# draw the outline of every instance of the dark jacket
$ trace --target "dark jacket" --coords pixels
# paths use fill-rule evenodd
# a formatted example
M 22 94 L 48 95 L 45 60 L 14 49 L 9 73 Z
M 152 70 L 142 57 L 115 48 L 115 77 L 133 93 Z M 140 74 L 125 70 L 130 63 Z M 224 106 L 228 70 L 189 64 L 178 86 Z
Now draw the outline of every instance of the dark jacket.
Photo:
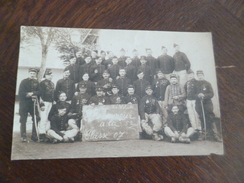
M 150 76 L 152 80 L 153 78 L 153 76 L 156 75 L 156 69 L 158 69 L 158 60 L 152 56 L 148 56 L 146 57 L 147 61 L 147 65 L 149 66 L 150 70 Z
M 118 65 L 119 65 L 124 68 L 126 65 L 126 61 L 125 63 L 126 57 L 124 55 L 123 57 L 119 57 L 118 61 Z
M 48 120 L 52 120 L 51 119 L 54 115 L 58 114 L 58 109 L 60 105 L 64 105 L 66 109 L 66 113 L 67 115 L 70 111 L 71 104 L 70 104 L 65 101 L 58 101 L 57 103 L 53 105 L 48 115 Z
M 119 89 L 119 93 L 123 95 L 123 96 L 127 95 L 127 88 L 130 83 L 131 85 L 131 80 L 130 79 L 126 77 L 122 78 L 121 77 L 119 78 L 114 82 L 118 85 Z
M 78 83 L 80 78 L 80 69 L 78 64 L 72 64 L 74 65 L 70 65 L 65 68 L 65 70 L 69 70 L 70 72 L 70 76 L 68 77 L 76 83 Z
M 169 74 L 173 72 L 174 70 L 174 62 L 172 57 L 166 54 L 167 55 L 162 55 L 158 57 L 158 64 L 160 71 L 161 69 L 164 74 Z
M 197 90 L 197 83 L 198 81 L 194 78 L 191 80 L 187 81 L 185 85 L 184 84 L 184 88 L 186 92 L 186 99 L 191 100 L 196 100 L 197 98 L 197 93 L 198 95 Z
M 88 73 L 89 77 L 91 76 L 91 71 L 92 73 L 91 66 L 92 68 L 92 63 L 91 62 L 87 64 L 88 63 L 86 63 L 80 66 L 80 74 L 79 81 L 82 81 L 82 76 L 86 73 Z
M 187 119 L 183 113 L 179 113 L 175 115 L 176 114 L 170 113 L 172 114 L 169 114 L 167 121 L 168 126 L 173 132 L 176 131 L 182 133 L 184 132 L 185 133 L 187 132 L 188 124 L 188 123 Z
M 37 96 L 41 95 L 40 94 L 39 84 L 37 80 L 35 79 L 25 78 L 27 79 L 22 80 L 19 87 L 19 93 L 18 93 L 20 101 L 31 102 L 32 104 L 32 98 L 30 97 L 26 97 L 27 93 L 29 92 L 33 92 L 33 95 Z
M 149 81 L 148 81 L 144 79 L 139 80 L 139 79 L 135 81 L 134 82 L 133 84 L 135 88 L 135 94 L 139 96 L 141 98 L 145 96 L 146 95 L 145 90 L 146 86 L 148 86 L 150 84 Z
M 40 95 L 43 101 L 48 102 L 53 102 L 54 100 L 54 93 L 55 89 L 54 87 L 54 83 L 50 80 L 44 79 L 46 80 L 41 81 L 40 84 Z
M 50 119 L 51 129 L 53 130 L 59 135 L 63 137 L 65 134 L 60 131 L 66 131 L 68 126 L 68 117 L 66 113 L 64 116 L 60 116 L 57 114 L 55 115 Z
M 157 100 L 162 101 L 164 101 L 165 96 L 165 92 L 167 87 L 170 83 L 166 78 L 161 78 L 163 79 L 155 79 L 153 83 L 154 96 L 155 96 Z
M 98 103 L 102 103 L 104 105 L 110 104 L 110 101 L 108 97 L 107 96 L 103 96 L 99 97 L 96 95 L 92 97 L 91 97 L 88 103 L 91 104 L 95 103 L 93 104 L 98 105 Z
M 135 94 L 131 95 L 127 95 L 124 99 L 124 103 L 126 104 L 130 103 L 135 104 L 139 104 L 140 99 L 139 96 L 138 96 Z
M 57 81 L 55 92 L 55 101 L 58 101 L 60 92 L 62 91 L 66 93 L 67 97 L 67 101 L 68 101 L 72 99 L 75 92 L 75 82 L 72 80 L 68 78 L 66 79 L 61 79 Z
M 179 51 L 175 53 L 173 57 L 175 69 L 175 71 L 189 70 L 191 66 L 190 62 L 185 53 Z
M 112 65 L 108 68 L 109 74 L 110 72 L 110 77 L 115 81 L 117 76 L 119 76 L 119 69 L 122 67 L 117 64 L 116 65 Z
M 114 95 L 114 94 L 109 97 L 110 101 L 110 104 L 123 104 L 124 102 L 124 97 L 122 95 L 118 94 Z
M 134 57 L 133 59 L 132 57 L 132 63 L 137 69 L 141 64 L 140 59 L 138 57 Z
M 77 118 L 80 119 L 82 118 L 82 110 L 84 105 L 88 105 L 88 102 L 91 96 L 87 93 L 82 94 L 80 93 L 76 96 L 74 96 L 71 102 L 71 107 L 70 111 L 71 113 L 75 113 L 77 114 L 70 117 L 75 119 Z
M 100 64 L 98 65 L 96 64 L 92 66 L 91 69 L 90 80 L 94 82 L 98 82 L 99 80 L 103 79 L 103 76 L 102 76 L 105 69 L 105 66 Z M 97 73 L 94 72 L 97 71 Z

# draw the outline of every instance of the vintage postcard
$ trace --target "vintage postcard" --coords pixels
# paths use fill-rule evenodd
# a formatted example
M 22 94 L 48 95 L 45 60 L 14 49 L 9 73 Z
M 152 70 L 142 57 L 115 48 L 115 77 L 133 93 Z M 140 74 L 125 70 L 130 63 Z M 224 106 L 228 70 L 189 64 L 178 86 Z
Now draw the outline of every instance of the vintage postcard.
M 221 119 L 212 38 L 212 34 L 208 32 L 176 32 L 154 31 L 95 29 L 47 27 L 22 26 L 21 32 L 17 79 L 16 86 L 16 95 L 13 127 L 12 160 L 49 159 L 81 158 L 165 156 L 194 156 L 215 154 L 224 155 L 221 126 Z

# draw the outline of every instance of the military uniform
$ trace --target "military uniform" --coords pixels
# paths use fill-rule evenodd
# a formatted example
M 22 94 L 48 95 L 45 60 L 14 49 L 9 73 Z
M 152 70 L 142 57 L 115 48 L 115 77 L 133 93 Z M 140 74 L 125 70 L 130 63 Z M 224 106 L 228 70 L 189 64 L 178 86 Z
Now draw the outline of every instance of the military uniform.
M 99 82 L 98 81 L 103 79 L 103 76 L 102 75 L 105 69 L 105 66 L 100 64 L 99 65 L 97 64 L 93 65 L 91 68 L 91 72 L 90 77 L 91 81 L 95 82 Z M 97 73 L 94 72 L 97 71 Z
M 20 84 L 19 89 L 18 95 L 20 100 L 19 107 L 19 111 L 21 127 L 20 131 L 21 135 L 22 138 L 26 139 L 26 125 L 28 114 L 28 113 L 31 115 L 33 123 L 32 130 L 32 139 L 36 138 L 36 131 L 34 125 L 35 116 L 34 115 L 34 102 L 32 101 L 32 97 L 27 97 L 27 93 L 32 92 L 33 92 L 33 95 L 31 96 L 36 96 L 38 97 L 40 95 L 39 84 L 37 80 L 35 79 L 28 78 L 23 80 L 22 80 Z M 36 109 L 36 114 L 38 117 L 38 113 Z
M 124 103 L 127 104 L 129 103 L 134 104 L 139 104 L 140 99 L 138 95 L 134 94 L 132 95 L 127 95 L 124 99 Z
M 107 70 L 112 64 L 113 66 L 112 59 L 112 58 L 110 58 L 106 60 L 102 63 L 105 67 Z
M 71 104 L 70 104 L 65 101 L 58 101 L 57 103 L 53 105 L 48 115 L 48 120 L 52 120 L 51 119 L 54 115 L 58 114 L 58 110 L 60 107 L 61 106 L 65 106 L 66 110 L 67 114 L 68 113 L 70 112 Z
M 145 65 L 140 65 L 137 70 L 139 71 L 139 70 L 143 72 L 144 74 L 144 79 L 148 81 L 149 82 L 151 82 L 151 69 L 148 65 L 144 64 Z
M 126 77 L 129 78 L 133 83 L 136 79 L 136 70 L 135 66 L 130 63 L 131 64 L 126 65 L 124 68 L 126 72 Z
M 103 87 L 104 91 L 106 94 L 107 95 L 111 95 L 112 84 L 113 85 L 114 84 L 113 80 L 111 83 L 109 80 L 110 79 L 103 79 L 99 81 L 98 81 L 97 85 Z
M 86 73 L 88 73 L 89 77 L 91 76 L 91 71 L 92 73 L 91 66 L 92 68 L 92 63 L 91 62 L 87 64 L 88 63 L 86 63 L 81 66 L 80 67 L 80 74 L 79 81 L 82 81 L 82 76 Z
M 126 65 L 126 61 L 125 63 L 126 57 L 124 56 L 120 56 L 122 57 L 119 57 L 118 61 L 118 65 L 120 65 L 123 69 Z
M 85 64 L 86 63 L 83 57 L 77 57 L 76 63 L 77 67 L 79 67 Z
M 148 86 L 150 84 L 149 81 L 148 81 L 144 79 L 139 79 L 137 80 L 133 83 L 133 84 L 135 88 L 135 91 L 136 95 L 137 95 L 141 98 L 145 96 L 146 95 L 145 90 L 146 86 Z
M 110 104 L 110 101 L 108 97 L 106 96 L 100 96 L 94 95 L 96 96 L 91 97 L 89 101 L 89 104 L 93 104 L 98 105 L 100 103 L 104 105 Z
M 137 69 L 141 64 L 139 57 L 135 57 L 133 58 L 132 59 L 132 63 Z
M 82 80 L 84 81 L 79 82 L 77 86 L 76 91 L 79 92 L 79 87 L 82 85 L 86 85 L 87 88 L 86 93 L 91 94 L 89 95 L 94 96 L 96 94 L 95 91 L 95 84 L 91 81 L 90 80 L 86 81 Z
M 76 83 L 78 83 L 80 79 L 80 69 L 78 64 L 73 64 L 68 66 L 64 69 L 67 70 L 71 71 L 70 72 L 70 76 L 68 77 Z
M 127 95 L 127 88 L 130 83 L 131 85 L 131 80 L 129 78 L 125 77 L 121 78 L 123 77 L 119 77 L 115 82 L 118 86 L 119 90 L 119 93 L 124 96 Z
M 154 79 L 154 77 L 156 74 L 156 69 L 158 69 L 158 60 L 152 56 L 150 55 L 149 54 L 146 58 L 147 62 L 148 67 L 149 65 L 150 71 L 150 78 L 149 82 L 152 83 Z M 146 77 L 145 78 L 146 80 Z
M 160 71 L 161 69 L 166 78 L 167 79 L 169 80 L 170 79 L 169 76 L 174 70 L 174 62 L 172 57 L 166 54 L 164 55 L 162 55 L 158 57 L 158 64 Z
M 120 67 L 117 63 L 116 65 L 111 65 L 108 69 L 110 76 L 113 80 L 114 82 L 116 79 L 118 75 L 119 77 L 119 71 L 121 67 L 121 65 Z
M 72 99 L 75 92 L 75 82 L 69 78 L 65 78 L 58 80 L 56 85 L 55 94 L 55 100 L 58 101 L 58 98 L 59 94 L 61 91 L 66 93 L 67 99 L 67 101 L 71 101 L 71 99 Z

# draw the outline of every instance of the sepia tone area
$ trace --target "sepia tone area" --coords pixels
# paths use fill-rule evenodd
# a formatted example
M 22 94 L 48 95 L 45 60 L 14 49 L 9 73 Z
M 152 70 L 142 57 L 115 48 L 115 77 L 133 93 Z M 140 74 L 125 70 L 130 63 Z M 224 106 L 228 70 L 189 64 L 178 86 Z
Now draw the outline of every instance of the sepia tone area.
M 1 161 L 0 166 L 1 170 L 0 177 L 1 182 L 45 182 L 49 181 L 56 182 L 60 180 L 67 182 L 101 182 L 214 182 L 243 182 L 244 147 L 243 142 L 243 92 L 243 44 L 244 36 L 242 32 L 244 27 L 244 17 L 243 12 L 244 6 L 242 1 L 227 1 L 223 0 L 215 1 L 146 1 L 140 1 L 61 1 L 1 1 L 1 13 L 2 17 L 1 28 L 1 79 L 1 118 L 0 139 L 1 149 L 0 153 Z M 159 157 L 82 159 L 27 161 L 10 161 L 14 107 L 17 64 L 19 48 L 20 25 L 35 26 L 78 27 L 89 28 L 120 29 L 148 30 L 212 32 L 213 38 L 219 93 L 225 156 L 216 155 L 195 157 Z

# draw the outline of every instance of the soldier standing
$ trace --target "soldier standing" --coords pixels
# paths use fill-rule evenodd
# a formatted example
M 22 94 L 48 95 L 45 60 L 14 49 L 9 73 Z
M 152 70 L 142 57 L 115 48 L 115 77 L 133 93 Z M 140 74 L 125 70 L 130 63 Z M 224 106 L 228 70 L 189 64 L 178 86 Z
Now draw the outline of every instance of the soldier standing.
M 131 80 L 128 78 L 124 76 L 126 76 L 126 72 L 125 69 L 121 68 L 119 71 L 119 73 L 120 77 L 114 82 L 118 85 L 119 89 L 119 93 L 123 95 L 121 96 L 126 96 L 127 92 L 127 88 L 130 83 L 131 85 Z
M 29 77 L 21 81 L 19 88 L 19 92 L 18 94 L 20 101 L 19 105 L 20 125 L 20 130 L 22 141 L 25 142 L 27 141 L 26 129 L 26 125 L 28 114 L 28 113 L 31 115 L 33 123 L 32 128 L 32 134 L 31 138 L 33 141 L 37 141 L 37 136 L 34 124 L 35 117 L 37 117 L 34 114 L 34 103 L 32 100 L 33 97 L 37 97 L 36 98 L 40 95 L 39 84 L 36 78 L 37 70 L 32 68 L 30 69 L 29 70 Z
M 136 95 L 140 97 L 140 99 L 146 95 L 145 90 L 146 86 L 150 85 L 149 81 L 145 80 L 144 77 L 144 72 L 140 70 L 138 70 L 137 73 L 138 80 L 134 81 L 133 86 L 134 84 L 135 90 Z
M 148 67 L 149 65 L 150 71 L 150 78 L 149 82 L 152 83 L 155 78 L 156 72 L 157 67 L 158 69 L 158 60 L 154 57 L 152 56 L 152 52 L 151 48 L 147 48 L 146 50 L 147 56 L 146 58 L 147 62 Z

